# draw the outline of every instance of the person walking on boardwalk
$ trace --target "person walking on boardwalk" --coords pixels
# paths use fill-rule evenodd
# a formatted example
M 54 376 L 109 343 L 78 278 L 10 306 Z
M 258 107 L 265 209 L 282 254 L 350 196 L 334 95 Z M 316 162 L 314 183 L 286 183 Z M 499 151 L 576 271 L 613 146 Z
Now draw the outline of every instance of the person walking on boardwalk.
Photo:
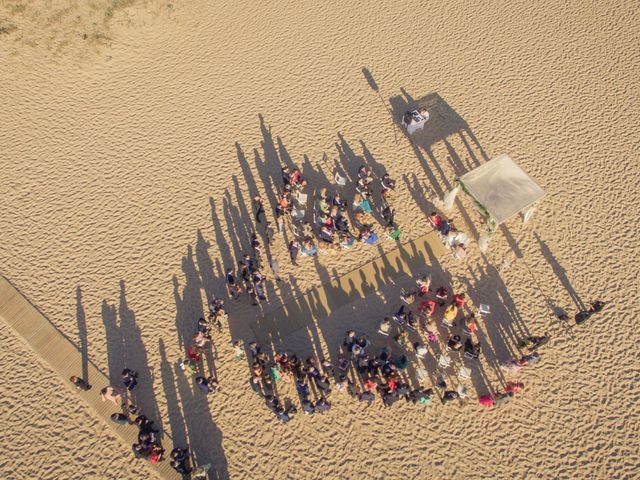
M 116 406 L 120 406 L 122 403 L 122 391 L 117 387 L 109 386 L 102 389 L 100 393 L 103 402 L 107 400 L 113 402 Z
M 90 390 L 93 387 L 83 379 L 76 376 L 71 376 L 70 380 L 77 389 L 81 390 L 86 391 Z

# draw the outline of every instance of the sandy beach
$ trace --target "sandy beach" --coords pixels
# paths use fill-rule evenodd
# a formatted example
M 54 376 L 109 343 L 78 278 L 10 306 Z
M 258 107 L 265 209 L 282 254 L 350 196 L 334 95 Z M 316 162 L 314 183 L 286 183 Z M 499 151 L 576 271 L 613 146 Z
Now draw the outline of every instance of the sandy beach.
M 440 2 L 242 2 L 74 1 L 0 1 L 0 152 L 0 271 L 66 335 L 86 350 L 90 359 L 117 382 L 125 365 L 140 372 L 137 402 L 178 444 L 189 445 L 198 463 L 210 463 L 222 479 L 453 478 L 525 479 L 638 478 L 640 440 L 638 334 L 639 246 L 634 235 L 639 223 L 640 13 L 637 2 L 485 2 L 477 6 Z M 267 249 L 280 266 L 281 283 L 266 269 L 268 302 L 255 308 L 247 298 L 229 304 L 229 326 L 213 337 L 215 359 L 207 363 L 222 385 L 221 393 L 204 397 L 177 365 L 212 295 L 226 295 L 224 272 L 241 258 L 255 229 L 251 197 L 260 193 L 272 222 L 282 164 L 297 165 L 308 180 L 310 198 L 319 187 L 333 185 L 336 168 L 354 178 L 361 163 L 398 180 L 393 202 L 404 243 L 431 232 L 426 216 L 456 177 L 506 152 L 547 192 L 530 223 L 514 218 L 500 228 L 486 254 L 479 253 L 480 216 L 463 196 L 450 214 L 472 240 L 465 262 L 446 254 L 425 267 L 440 283 L 465 292 L 473 304 L 490 303 L 493 312 L 479 324 L 483 355 L 467 385 L 470 396 L 464 404 L 417 406 L 403 402 L 386 409 L 379 400 L 370 407 L 334 391 L 332 411 L 280 424 L 248 386 L 249 366 L 233 359 L 232 339 L 253 340 L 255 320 L 396 249 L 394 240 L 333 251 L 292 265 L 287 251 L 290 231 Z M 0 419 L 4 426 L 0 478 L 83 479 L 153 478 L 154 473 L 82 401 L 10 328 L 2 328 Z M 399 291 L 413 284 L 408 275 L 384 279 L 385 286 L 363 299 L 353 296 L 316 324 L 284 339 L 286 350 L 334 358 L 345 331 L 351 327 L 374 335 L 379 320 L 399 308 Z M 518 337 L 546 333 L 553 336 L 537 365 L 504 377 L 496 361 L 514 354 Z M 400 114 L 425 97 L 434 107 L 429 134 L 412 144 L 399 126 Z M 524 382 L 527 388 L 504 407 L 489 410 L 477 404 L 477 396 L 500 389 L 506 379 Z M 606 300 L 605 310 L 582 326 L 571 325 L 580 305 L 596 299 Z M 564 308 L 571 320 L 560 321 L 551 309 Z M 293 385 L 283 386 L 286 395 L 296 397 Z

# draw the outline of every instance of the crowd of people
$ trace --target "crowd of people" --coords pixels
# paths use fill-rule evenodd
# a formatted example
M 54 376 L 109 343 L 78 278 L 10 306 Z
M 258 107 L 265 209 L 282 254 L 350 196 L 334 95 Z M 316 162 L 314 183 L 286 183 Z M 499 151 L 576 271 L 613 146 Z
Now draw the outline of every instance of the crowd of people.
M 124 368 L 121 374 L 120 385 L 110 385 L 99 390 L 102 401 L 110 401 L 119 409 L 110 416 L 111 420 L 117 424 L 137 425 L 138 429 L 137 442 L 131 446 L 136 458 L 144 458 L 154 465 L 164 460 L 165 451 L 162 445 L 160 433 L 154 426 L 154 421 L 147 418 L 134 403 L 134 391 L 138 383 L 139 373 L 129 368 Z M 179 363 L 180 368 L 187 373 L 192 375 L 195 387 L 206 395 L 220 391 L 220 386 L 215 376 L 204 374 L 203 356 L 210 351 L 213 330 L 222 331 L 228 319 L 223 299 L 213 298 L 209 306 L 210 311 L 207 319 L 199 318 L 187 349 L 186 358 Z M 206 479 L 210 464 L 192 468 L 187 448 L 175 447 L 170 454 L 170 465 L 177 472 L 190 479 Z M 79 390 L 88 391 L 93 387 L 80 377 L 72 376 L 69 381 Z
M 304 358 L 283 352 L 267 353 L 254 341 L 248 345 L 251 389 L 262 398 L 277 420 L 288 423 L 299 412 L 309 415 L 323 414 L 332 409 L 331 393 L 343 393 L 370 406 L 378 396 L 387 408 L 400 400 L 424 406 L 436 397 L 444 404 L 467 397 L 466 388 L 459 383 L 455 388 L 447 382 L 446 373 L 451 364 L 450 354 L 460 353 L 459 365 L 480 359 L 482 347 L 477 338 L 479 313 L 471 308 L 464 293 L 451 293 L 445 285 L 433 289 L 431 276 L 426 275 L 416 280 L 415 289 L 401 292 L 399 309 L 393 314 L 383 318 L 378 327 L 377 336 L 394 339 L 394 347 L 374 345 L 370 338 L 353 330 L 347 331 L 340 349 L 337 366 L 325 358 Z M 378 178 L 366 165 L 358 169 L 351 203 L 338 191 L 330 193 L 327 188 L 319 188 L 313 202 L 312 223 L 307 221 L 307 181 L 298 169 L 282 168 L 282 185 L 275 208 L 276 230 L 268 219 L 262 199 L 258 194 L 253 197 L 256 224 L 263 224 L 265 241 L 271 246 L 277 233 L 282 234 L 287 226 L 294 236 L 287 246 L 291 261 L 296 266 L 299 257 L 313 257 L 326 248 L 352 248 L 356 242 L 372 245 L 379 240 L 374 214 L 381 218 L 381 226 L 389 238 L 399 240 L 400 232 L 390 200 L 395 189 L 395 182 L 387 173 Z M 103 401 L 111 401 L 119 410 L 111 415 L 111 420 L 120 424 L 135 424 L 138 428 L 138 437 L 132 448 L 136 456 L 157 464 L 165 458 L 158 430 L 134 403 L 132 393 L 138 382 L 138 373 L 126 367 L 122 372 L 121 385 L 104 387 L 100 392 Z M 223 331 L 229 319 L 223 298 L 212 298 L 207 318 L 199 318 L 184 358 L 179 364 L 182 370 L 193 375 L 194 387 L 205 395 L 215 394 L 221 387 L 214 373 L 205 374 L 203 358 L 210 351 L 213 330 Z M 226 267 L 226 283 L 230 297 L 237 300 L 246 292 L 255 306 L 266 300 L 263 248 L 259 236 L 254 232 L 251 236 L 250 253 L 244 253 L 236 268 Z M 523 338 L 517 346 L 521 355 L 499 362 L 505 373 L 515 373 L 540 361 L 539 348 L 549 342 L 550 335 Z M 428 217 L 429 223 L 457 258 L 465 259 L 469 239 L 441 214 L 432 212 Z M 210 465 L 191 468 L 188 448 L 175 447 L 170 455 L 170 466 L 187 478 L 206 478 Z M 524 389 L 524 383 L 509 379 L 499 390 L 478 396 L 478 403 L 488 407 L 499 407 Z M 429 374 L 420 378 L 430 354 L 436 360 L 441 373 L 430 386 L 424 386 Z M 576 324 L 581 324 L 603 309 L 605 302 L 596 301 L 575 316 Z M 233 345 L 235 361 L 245 361 L 248 353 L 242 340 L 234 340 Z M 279 390 L 282 381 L 295 385 L 299 406 Z M 88 391 L 93 387 L 84 379 L 74 376 L 70 380 L 78 390 Z M 269 255 L 267 261 L 276 281 L 280 281 L 277 260 Z M 373 192 L 378 188 L 380 205 L 374 205 Z
M 318 189 L 311 215 L 307 215 L 308 196 L 305 192 L 308 188 L 308 183 L 299 170 L 282 167 L 282 183 L 274 210 L 277 232 L 283 235 L 287 227 L 293 236 L 286 247 L 292 264 L 297 265 L 300 257 L 314 257 L 326 249 L 350 249 L 358 242 L 369 245 L 377 243 L 379 239 L 374 212 L 378 212 L 385 235 L 394 240 L 399 240 L 401 232 L 395 218 L 395 208 L 389 203 L 397 183 L 386 173 L 379 178 L 365 165 L 360 165 L 353 187 L 355 191 L 351 204 L 339 191 L 331 192 L 325 187 Z M 267 278 L 264 269 L 267 263 L 275 280 L 280 282 L 278 260 L 269 254 L 265 264 L 263 246 L 258 234 L 254 231 L 251 235 L 251 245 L 247 246 L 250 253 L 244 253 L 238 263 L 237 271 L 231 266 L 226 266 L 226 281 L 229 294 L 236 301 L 244 293 L 250 297 L 254 307 L 267 300 L 265 285 Z M 262 197 L 258 193 L 252 197 L 256 224 L 264 226 L 264 238 L 269 245 L 273 244 L 276 232 L 269 220 Z M 379 193 L 380 205 L 376 208 L 373 198 L 375 193 Z M 312 217 L 312 222 L 307 221 L 307 217 Z
M 460 383 L 455 387 L 447 382 L 447 371 L 451 364 L 448 355 L 460 352 L 459 364 L 479 360 L 481 353 L 481 344 L 477 339 L 478 326 L 477 315 L 470 306 L 464 293 L 451 293 L 444 285 L 433 289 L 431 276 L 427 275 L 416 280 L 416 289 L 400 292 L 400 307 L 395 314 L 384 318 L 380 323 L 377 334 L 394 340 L 396 347 L 375 347 L 370 338 L 353 330 L 347 331 L 341 349 L 338 364 L 334 366 L 330 360 L 311 357 L 305 359 L 282 352 L 275 352 L 272 357 L 253 341 L 248 347 L 251 360 L 250 386 L 255 393 L 264 398 L 267 406 L 281 422 L 288 422 L 299 410 L 308 415 L 326 412 L 331 409 L 331 392 L 343 392 L 370 405 L 378 395 L 386 407 L 390 406 L 400 400 L 425 405 L 436 397 L 444 404 L 467 397 L 466 388 Z M 532 336 L 522 339 L 517 346 L 523 355 L 502 362 L 501 367 L 508 372 L 515 372 L 540 360 L 538 349 L 550 340 L 549 333 L 542 336 Z M 524 383 L 511 379 L 499 390 L 478 396 L 480 405 L 497 407 L 502 405 L 524 389 Z M 429 375 L 414 379 L 416 372 L 426 372 L 426 360 L 429 353 L 437 361 L 441 373 L 432 386 L 424 386 Z M 278 387 L 281 381 L 294 384 L 299 400 L 299 407 L 288 397 L 281 400 Z M 245 359 L 242 342 L 236 341 L 236 360 Z M 439 333 L 443 328 L 447 336 L 440 342 Z
M 357 241 L 373 246 L 379 239 L 373 216 L 374 210 L 373 189 L 379 190 L 381 201 L 379 212 L 383 220 L 382 225 L 392 239 L 399 239 L 400 231 L 395 221 L 395 211 L 389 202 L 395 187 L 396 182 L 386 173 L 381 177 L 377 177 L 366 165 L 360 165 L 354 185 L 355 191 L 351 204 L 339 191 L 330 193 L 326 187 L 320 188 L 313 200 L 312 223 L 306 220 L 307 196 L 304 192 L 308 183 L 301 175 L 298 169 L 291 170 L 287 167 L 282 168 L 282 187 L 275 210 L 275 214 L 279 232 L 283 234 L 286 223 L 295 237 L 289 242 L 288 249 L 292 263 L 297 264 L 298 256 L 314 257 L 320 250 L 330 248 L 352 248 Z M 349 205 L 354 215 L 351 219 Z M 376 180 L 380 185 L 374 187 Z
M 154 422 L 144 415 L 134 401 L 134 390 L 138 383 L 138 373 L 130 368 L 124 368 L 121 374 L 120 385 L 110 385 L 99 390 L 102 402 L 111 401 L 118 410 L 109 417 L 115 424 L 125 424 L 136 425 L 138 429 L 137 442 L 132 445 L 132 450 L 137 458 L 144 458 L 155 464 L 163 460 L 164 451 L 158 431 L 154 426 Z M 72 376 L 69 381 L 79 390 L 88 391 L 93 387 L 80 377 Z
M 463 358 L 470 361 L 479 359 L 481 351 L 481 344 L 476 338 L 478 327 L 476 315 L 469 306 L 464 293 L 450 293 L 447 287 L 432 288 L 432 277 L 427 275 L 417 279 L 415 289 L 402 292 L 400 296 L 401 306 L 394 315 L 384 318 L 379 325 L 378 334 L 393 338 L 402 352 L 389 364 L 387 349 L 372 357 L 366 351 L 366 340 L 359 339 L 354 331 L 348 332 L 345 344 L 351 352 L 359 372 L 367 385 L 376 386 L 386 406 L 407 394 L 406 386 L 401 382 L 399 394 L 394 392 L 398 374 L 405 371 L 410 367 L 416 372 L 425 372 L 426 358 L 430 353 L 437 361 L 442 373 L 434 384 L 435 390 L 430 388 L 421 390 L 424 395 L 422 402 L 428 401 L 437 391 L 441 392 L 440 400 L 445 404 L 456 399 L 466 397 L 466 388 L 460 384 L 453 390 L 446 380 L 445 374 L 451 363 L 449 354 L 459 352 L 462 356 L 459 364 L 463 365 Z M 442 328 L 446 333 L 446 338 L 440 343 L 438 320 Z M 378 370 L 380 363 L 387 365 L 386 370 L 381 370 L 382 376 Z M 391 387 L 388 391 L 384 386 L 389 384 L 389 375 L 391 375 Z M 511 395 L 516 392 L 510 386 L 509 391 Z M 416 395 L 420 392 L 413 391 L 412 395 Z
M 222 332 L 228 321 L 228 317 L 223 299 L 214 297 L 209 304 L 209 312 L 207 319 L 200 317 L 197 322 L 195 331 L 192 336 L 190 345 L 187 348 L 186 357 L 178 364 L 183 371 L 187 371 L 194 375 L 194 381 L 197 388 L 206 394 L 217 392 L 220 388 L 217 380 L 214 375 L 203 376 L 203 358 L 208 351 L 214 360 L 213 350 L 211 349 L 212 343 L 212 335 L 214 330 Z
M 301 410 L 306 414 L 323 413 L 331 409 L 331 404 L 327 399 L 331 391 L 332 379 L 335 374 L 332 363 L 325 359 L 318 361 L 314 358 L 310 357 L 304 360 L 296 355 L 276 352 L 273 357 L 262 351 L 260 346 L 255 342 L 251 342 L 248 347 L 251 357 L 251 373 L 249 382 L 253 391 L 264 399 L 266 404 L 279 420 L 283 422 L 289 421 L 298 410 L 290 399 L 286 398 L 281 401 L 278 391 L 278 383 L 282 381 L 295 382 L 296 390 L 300 399 Z
M 374 391 L 381 392 L 387 407 L 402 397 L 414 403 L 427 403 L 433 394 L 432 389 L 412 388 L 403 381 L 399 374 L 402 370 L 401 362 L 406 360 L 394 359 L 388 350 L 382 348 L 380 355 L 366 364 L 353 353 L 357 350 L 362 352 L 369 346 L 366 337 L 356 337 L 354 332 L 348 332 L 344 346 L 346 354 L 340 357 L 338 365 L 334 366 L 330 360 L 311 357 L 304 359 L 294 354 L 290 355 L 283 352 L 277 352 L 272 356 L 263 351 L 255 341 L 248 345 L 251 358 L 251 373 L 249 382 L 253 391 L 262 398 L 278 420 L 282 422 L 288 422 L 301 410 L 305 415 L 324 414 L 332 408 L 331 396 L 333 392 L 344 393 L 370 405 L 375 400 Z M 293 384 L 299 400 L 299 407 L 290 399 L 280 393 L 279 387 L 282 382 Z M 361 382 L 354 382 L 354 370 L 361 374 Z

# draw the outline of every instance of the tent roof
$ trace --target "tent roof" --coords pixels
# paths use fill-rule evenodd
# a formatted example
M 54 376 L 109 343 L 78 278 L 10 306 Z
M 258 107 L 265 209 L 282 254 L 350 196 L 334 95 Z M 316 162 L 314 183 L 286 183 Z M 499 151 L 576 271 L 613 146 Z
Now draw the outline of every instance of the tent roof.
M 502 223 L 514 215 L 530 206 L 544 196 L 545 192 L 506 154 L 502 154 L 477 168 L 465 174 L 459 178 L 465 190 L 483 206 L 497 224 Z

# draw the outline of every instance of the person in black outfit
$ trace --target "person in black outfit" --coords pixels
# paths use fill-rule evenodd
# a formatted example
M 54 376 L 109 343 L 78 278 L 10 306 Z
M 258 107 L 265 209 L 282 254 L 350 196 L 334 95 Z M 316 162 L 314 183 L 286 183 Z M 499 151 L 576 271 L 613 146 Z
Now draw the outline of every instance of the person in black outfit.
M 442 399 L 442 404 L 446 404 L 458 398 L 459 398 L 459 396 L 458 392 L 450 390 L 451 391 L 445 391 L 443 396 Z
M 255 218 L 257 223 L 261 223 L 261 221 L 260 217 L 265 215 L 265 212 L 262 200 L 260 196 L 261 195 L 255 195 L 253 199 L 253 203 L 255 211 Z
M 191 473 L 192 469 L 188 465 L 188 450 L 177 447 L 172 450 L 170 455 L 171 459 L 170 466 L 178 473 L 183 475 L 187 475 Z
M 293 265 L 297 265 L 296 261 L 297 259 L 298 254 L 301 249 L 302 248 L 300 243 L 296 240 L 292 240 L 289 244 L 288 249 L 290 255 L 291 261 Z
M 77 389 L 81 390 L 86 391 L 90 390 L 93 387 L 89 384 L 83 379 L 76 376 L 71 376 L 70 380 L 74 385 Z
M 386 204 L 383 209 L 382 211 L 382 215 L 386 223 L 386 227 L 394 227 L 395 225 L 395 210 L 391 205 L 387 204 Z
M 604 307 L 606 303 L 602 301 L 597 300 L 591 303 L 589 309 L 578 312 L 575 316 L 575 322 L 579 325 L 587 321 L 592 315 L 601 311 Z
M 372 392 L 368 391 L 365 391 L 360 394 L 358 398 L 360 402 L 368 402 L 368 406 L 370 406 L 373 402 L 375 398 L 375 396 Z
M 137 385 L 137 381 L 138 373 L 130 369 L 126 368 L 122 371 L 122 382 L 124 386 L 127 390 L 132 391 L 135 387 Z

